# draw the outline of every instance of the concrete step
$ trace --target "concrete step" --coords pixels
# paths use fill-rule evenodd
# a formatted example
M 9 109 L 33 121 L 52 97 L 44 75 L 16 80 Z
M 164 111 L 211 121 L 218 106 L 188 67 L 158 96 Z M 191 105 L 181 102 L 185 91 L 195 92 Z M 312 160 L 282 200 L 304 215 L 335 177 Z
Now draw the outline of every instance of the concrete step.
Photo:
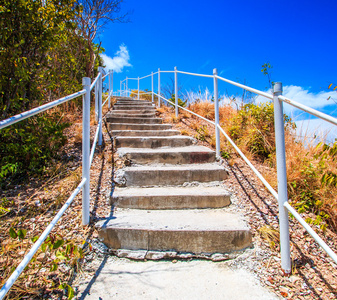
M 155 115 L 155 112 L 157 112 L 153 109 L 149 109 L 133 110 L 123 110 L 115 109 L 117 110 L 113 110 L 108 114 L 129 114 L 133 115 L 138 114 L 150 114 Z
M 108 130 L 162 130 L 171 129 L 173 125 L 169 124 L 144 124 L 116 123 L 108 123 Z
M 115 188 L 113 195 L 110 199 L 110 204 L 122 208 L 145 209 L 189 209 L 212 208 L 222 208 L 227 206 L 231 203 L 230 199 L 230 195 L 223 187 L 219 186 L 209 187 L 201 186 L 199 187 L 166 187 L 144 188 Z
M 210 163 L 215 162 L 215 152 L 208 148 L 203 146 L 188 146 L 184 147 L 178 147 L 158 148 L 154 149 L 146 148 L 119 148 L 117 153 L 120 158 L 133 164 L 154 164 L 158 163 L 163 164 L 195 164 Z
M 142 105 L 114 105 L 113 108 L 113 110 L 143 110 L 145 109 L 150 111 L 151 112 L 155 111 L 155 107 Z
M 133 137 L 129 137 L 117 136 L 114 140 L 114 144 L 115 148 L 125 147 L 134 148 L 150 148 L 173 147 L 180 147 L 189 146 L 194 143 L 194 139 L 190 137 L 186 136 L 182 136 L 176 135 L 178 136 L 166 137 L 159 136 L 145 137 L 141 137 L 137 136 Z
M 217 210 L 178 210 L 150 211 L 146 210 L 118 209 L 109 221 L 105 220 L 100 221 L 96 225 L 99 237 L 107 246 L 113 249 L 127 249 L 134 250 L 138 249 L 158 251 L 168 251 L 185 252 L 199 254 L 222 253 L 227 253 L 244 249 L 250 246 L 252 241 L 252 237 L 248 227 L 241 217 L 233 213 L 227 212 L 223 209 Z
M 129 100 L 133 101 L 134 99 L 135 98 L 120 96 L 116 96 L 115 99 L 116 97 L 117 101 L 122 100 L 120 101 Z
M 124 123 L 145 124 L 143 123 L 150 124 L 162 124 L 162 119 L 158 118 L 143 118 L 131 117 L 127 117 L 121 116 L 123 117 L 111 116 L 107 116 L 106 118 L 107 122 L 114 123 Z
M 153 118 L 155 117 L 155 113 L 121 113 L 120 111 L 116 110 L 111 112 L 107 114 L 106 113 L 106 118 L 115 117 L 119 117 L 134 118 Z
M 209 164 L 199 164 L 177 165 L 167 165 L 163 166 L 159 165 L 132 166 L 123 168 L 116 171 L 114 179 L 115 183 L 120 186 L 149 186 L 147 187 L 162 185 L 168 185 L 172 186 L 177 185 L 181 185 L 187 182 L 191 182 L 195 181 L 200 182 L 224 181 L 228 176 L 225 168 L 215 163 Z
M 169 136 L 175 136 L 179 134 L 180 134 L 180 132 L 176 130 L 168 129 L 170 130 L 110 130 L 111 135 L 117 137 L 121 136 L 124 137 L 151 137 L 160 136 L 164 137 Z
M 132 100 L 128 101 L 118 101 L 114 104 L 117 105 L 139 105 L 150 106 L 154 106 L 154 104 L 148 101 L 136 100 Z

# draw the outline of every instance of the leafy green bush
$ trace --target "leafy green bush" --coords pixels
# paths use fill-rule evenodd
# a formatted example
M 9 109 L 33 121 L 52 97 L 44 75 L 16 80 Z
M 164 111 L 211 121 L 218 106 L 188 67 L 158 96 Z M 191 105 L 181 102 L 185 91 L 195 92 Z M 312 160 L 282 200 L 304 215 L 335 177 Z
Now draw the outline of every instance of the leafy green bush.
M 264 161 L 269 158 L 275 151 L 275 138 L 274 115 L 273 103 L 263 103 L 258 105 L 250 103 L 244 105 L 238 112 L 238 113 L 231 118 L 228 132 L 235 142 L 244 149 L 250 152 L 258 159 Z M 287 125 L 293 128 L 295 126 L 285 114 L 284 118 Z
M 69 125 L 60 121 L 60 115 L 55 113 L 51 117 L 45 114 L 33 117 L 6 128 L 0 131 L 0 163 L 1 167 L 0 172 L 0 184 L 3 188 L 7 178 L 16 178 L 24 176 L 30 173 L 40 173 L 44 171 L 46 165 L 52 158 L 57 156 L 59 148 L 66 143 L 66 138 L 63 134 L 63 130 Z
M 184 101 L 178 97 L 178 105 L 182 107 L 185 107 L 187 103 L 187 100 Z M 172 94 L 171 98 L 169 99 L 167 99 L 173 103 L 175 103 L 175 94 Z M 167 104 L 173 106 L 174 106 L 173 104 L 169 103 Z

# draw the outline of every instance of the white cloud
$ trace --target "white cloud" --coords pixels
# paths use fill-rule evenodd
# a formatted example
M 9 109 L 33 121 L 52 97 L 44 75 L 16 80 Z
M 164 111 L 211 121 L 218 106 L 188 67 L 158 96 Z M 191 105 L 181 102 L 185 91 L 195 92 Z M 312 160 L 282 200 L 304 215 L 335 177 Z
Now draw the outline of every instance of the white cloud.
M 331 100 L 326 100 L 330 97 L 332 98 L 336 97 L 336 92 L 332 91 L 327 91 L 329 92 L 324 91 L 317 93 L 313 93 L 299 86 L 295 86 L 291 85 L 289 86 L 285 86 L 284 88 L 283 95 L 286 97 L 294 100 L 315 109 L 321 108 L 330 105 L 337 105 Z
M 133 66 L 129 63 L 130 58 L 129 53 L 127 47 L 123 44 L 119 46 L 119 50 L 118 50 L 113 58 L 110 57 L 105 54 L 101 54 L 101 56 L 106 66 L 106 69 L 110 70 L 110 69 L 114 70 L 114 72 L 118 73 L 122 72 L 123 68 L 125 67 L 129 67 Z
M 323 120 L 310 117 L 310 115 L 290 105 L 286 104 L 284 106 L 284 112 L 294 120 L 297 126 L 296 132 L 298 136 L 307 140 L 307 142 L 311 140 L 315 140 L 315 142 L 324 141 L 330 143 L 337 137 L 337 126 L 331 124 Z M 288 98 L 317 110 L 328 109 L 332 112 L 336 109 L 337 105 L 332 99 L 326 100 L 330 98 L 337 99 L 337 94 L 333 91 L 324 91 L 317 93 L 313 93 L 303 87 L 290 85 L 283 88 L 283 95 Z M 255 101 L 259 103 L 271 101 L 261 96 L 258 96 Z M 271 93 L 271 89 L 266 92 Z
M 333 143 L 337 137 L 337 126 L 334 125 L 320 119 L 307 119 L 305 120 L 295 121 L 297 127 L 296 130 L 298 136 L 308 142 L 313 141 L 318 142 L 322 141 L 328 143 Z

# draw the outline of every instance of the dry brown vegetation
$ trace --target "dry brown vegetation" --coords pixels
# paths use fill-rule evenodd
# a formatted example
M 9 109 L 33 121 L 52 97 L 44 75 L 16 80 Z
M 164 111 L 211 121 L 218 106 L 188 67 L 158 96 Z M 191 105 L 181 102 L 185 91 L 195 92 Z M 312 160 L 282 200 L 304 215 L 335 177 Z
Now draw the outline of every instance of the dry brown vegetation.
M 289 118 L 285 116 L 286 132 L 286 146 L 287 168 L 289 201 L 301 212 L 314 213 L 311 217 L 307 217 L 307 222 L 320 227 L 323 233 L 328 223 L 335 229 L 337 229 L 337 176 L 336 172 L 337 166 L 337 142 L 333 145 L 306 143 L 296 137 L 295 132 L 295 126 Z M 275 138 L 273 104 L 263 104 L 259 106 L 254 104 L 243 105 L 238 110 L 229 104 L 220 106 L 220 124 L 247 157 L 255 163 L 263 166 L 262 174 L 275 190 L 277 190 L 276 158 L 275 147 Z M 164 121 L 181 124 L 182 134 L 190 134 L 199 140 L 208 144 L 214 148 L 215 144 L 214 128 L 210 125 L 204 125 L 200 118 L 180 109 L 179 118 L 175 118 L 173 107 L 163 106 L 158 109 L 158 114 L 165 114 Z M 214 102 L 200 102 L 196 101 L 186 108 L 210 120 L 214 120 Z M 230 162 L 238 156 L 223 135 L 221 135 L 221 155 Z
M 64 131 L 68 143 L 59 151 L 60 160 L 56 159 L 48 166 L 42 175 L 32 176 L 19 184 L 9 183 L 7 189 L 1 190 L 0 209 L 0 284 L 3 285 L 62 206 L 80 182 L 82 174 L 81 160 L 82 132 L 81 114 L 76 107 L 57 108 L 68 122 L 74 123 Z M 93 228 L 89 226 L 81 226 L 82 218 L 81 193 L 80 193 L 42 245 L 24 271 L 7 294 L 6 299 L 20 299 L 25 296 L 30 299 L 53 298 L 62 298 L 63 293 L 72 296 L 72 290 L 68 280 L 73 276 L 74 272 L 80 270 L 80 263 L 90 250 L 90 246 L 86 241 Z M 112 156 L 111 149 L 97 147 L 97 153 L 94 160 L 110 164 Z M 91 115 L 91 143 L 95 132 L 97 122 L 92 108 Z M 103 115 L 109 111 L 107 104 L 103 108 Z M 93 188 L 91 198 L 98 198 Z M 93 173 L 92 178 L 93 182 L 98 180 Z M 96 187 L 97 183 L 91 185 Z

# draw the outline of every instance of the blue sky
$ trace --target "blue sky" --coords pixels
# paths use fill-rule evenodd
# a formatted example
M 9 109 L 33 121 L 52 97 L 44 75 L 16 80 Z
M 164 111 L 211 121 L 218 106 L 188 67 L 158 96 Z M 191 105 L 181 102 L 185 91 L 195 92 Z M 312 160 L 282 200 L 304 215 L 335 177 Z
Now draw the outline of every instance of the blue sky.
M 228 1 L 219 1 L 163 0 L 157 1 L 141 0 L 125 0 L 122 6 L 124 12 L 129 11 L 131 23 L 110 24 L 100 37 L 103 46 L 106 50 L 104 58 L 108 67 L 114 66 L 115 70 L 114 82 L 115 87 L 119 88 L 119 81 L 127 76 L 132 77 L 144 76 L 158 69 L 171 71 L 176 65 L 179 70 L 193 72 L 211 74 L 214 67 L 218 69 L 218 73 L 222 76 L 235 81 L 245 82 L 250 86 L 263 90 L 267 90 L 268 84 L 267 78 L 261 73 L 261 65 L 268 62 L 272 65 L 272 81 L 282 81 L 286 91 L 296 100 L 337 116 L 337 104 L 325 98 L 331 96 L 337 100 L 337 92 L 328 92 L 327 87 L 332 82 L 337 84 L 336 37 L 336 24 L 337 1 L 304 1 L 300 0 L 284 1 L 250 1 L 246 0 Z M 179 83 L 185 91 L 212 90 L 212 81 L 179 74 Z M 239 94 L 240 91 L 225 84 L 220 84 L 220 92 L 232 95 Z M 150 79 L 141 81 L 141 89 L 150 88 Z M 162 75 L 162 82 L 169 80 L 169 75 Z M 286 112 L 298 115 L 296 111 L 286 108 Z M 299 115 L 299 119 L 307 119 L 306 115 Z M 131 87 L 137 88 L 136 80 Z

